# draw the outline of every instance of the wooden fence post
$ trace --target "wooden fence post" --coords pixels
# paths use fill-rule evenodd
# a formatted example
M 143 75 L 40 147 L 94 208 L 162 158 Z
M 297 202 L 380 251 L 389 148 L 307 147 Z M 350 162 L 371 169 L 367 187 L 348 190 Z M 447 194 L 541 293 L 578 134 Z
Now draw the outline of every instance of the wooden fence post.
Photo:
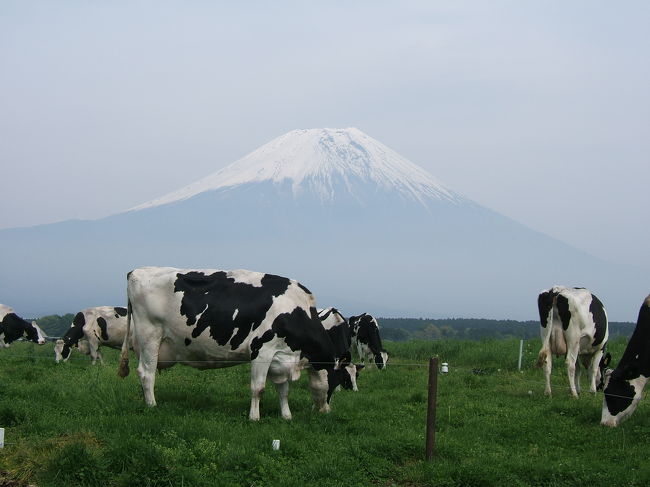
M 429 363 L 428 401 L 426 435 L 426 446 L 425 457 L 428 462 L 432 460 L 435 443 L 435 425 L 436 413 L 437 391 L 438 365 L 438 357 L 431 357 Z

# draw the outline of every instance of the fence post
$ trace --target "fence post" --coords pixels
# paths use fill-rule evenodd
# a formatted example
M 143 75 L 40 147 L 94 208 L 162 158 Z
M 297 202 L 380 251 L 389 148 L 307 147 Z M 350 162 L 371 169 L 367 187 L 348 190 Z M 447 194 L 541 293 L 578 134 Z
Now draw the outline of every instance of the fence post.
M 435 443 L 435 425 L 436 413 L 437 391 L 438 365 L 438 357 L 431 357 L 429 363 L 428 399 L 428 401 L 426 435 L 426 446 L 425 457 L 428 462 L 432 460 Z
M 521 371 L 522 361 L 523 349 L 524 341 L 522 338 L 520 341 L 519 353 L 518 364 L 518 371 Z
M 4 446 L 4 428 L 0 428 L 0 448 L 3 448 Z

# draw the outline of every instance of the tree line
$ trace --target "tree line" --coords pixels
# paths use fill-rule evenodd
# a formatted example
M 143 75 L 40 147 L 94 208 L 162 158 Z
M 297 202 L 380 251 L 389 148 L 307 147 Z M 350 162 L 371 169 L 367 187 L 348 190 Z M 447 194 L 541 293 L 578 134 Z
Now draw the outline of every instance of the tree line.
M 505 339 L 514 338 L 525 339 L 538 338 L 540 334 L 540 326 L 539 321 L 527 321 L 453 318 L 443 319 L 409 318 L 377 318 L 381 328 L 381 335 L 383 339 L 395 341 L 408 341 L 412 339 L 428 340 L 459 339 L 477 340 L 488 339 Z M 64 335 L 70 326 L 74 317 L 72 313 L 61 315 L 49 315 L 36 319 L 37 323 L 49 336 L 60 337 Z M 631 322 L 609 322 L 610 337 L 624 336 L 629 338 L 634 330 L 635 324 Z
M 454 339 L 477 340 L 488 339 L 507 339 L 514 338 L 523 339 L 540 338 L 540 323 L 536 320 L 523 321 L 507 320 L 479 319 L 451 318 L 444 319 L 406 318 L 378 318 L 381 329 L 381 335 L 383 339 L 397 341 L 407 341 L 412 339 L 429 340 Z M 636 324 L 629 322 L 609 322 L 609 330 L 610 338 L 621 336 L 630 337 Z

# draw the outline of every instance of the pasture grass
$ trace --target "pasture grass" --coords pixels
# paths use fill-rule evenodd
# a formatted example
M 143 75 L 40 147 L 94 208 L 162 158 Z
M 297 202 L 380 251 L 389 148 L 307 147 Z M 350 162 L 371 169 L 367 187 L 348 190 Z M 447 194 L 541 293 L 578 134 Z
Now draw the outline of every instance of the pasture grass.
M 386 371 L 364 370 L 359 380 L 360 392 L 341 391 L 334 394 L 331 414 L 323 415 L 313 411 L 305 377 L 290 386 L 291 422 L 281 420 L 275 388 L 269 383 L 261 406 L 261 422 L 248 421 L 250 368 L 246 365 L 204 372 L 179 365 L 158 375 L 156 383 L 157 408 L 145 407 L 135 369 L 137 361 L 131 352 L 132 372 L 124 381 L 116 376 L 118 351 L 103 349 L 106 366 L 91 366 L 89 359 L 76 353 L 68 364 L 54 364 L 52 345 L 16 344 L 0 353 L 0 427 L 5 427 L 5 448 L 0 451 L 0 467 L 16 479 L 41 486 L 405 486 L 498 486 L 650 485 L 650 470 L 646 451 L 650 436 L 650 419 L 643 401 L 633 417 L 615 430 L 599 426 L 602 396 L 585 393 L 577 400 L 570 398 L 563 360 L 555 360 L 552 398 L 543 397 L 543 373 L 534 367 L 540 340 L 526 342 L 523 371 L 517 371 L 518 340 L 454 341 L 386 343 L 392 355 Z M 432 462 L 424 461 L 428 358 L 434 354 L 449 363 L 450 373 L 439 376 L 435 457 Z M 621 357 L 625 339 L 610 344 L 613 357 Z M 271 450 L 272 439 L 281 439 L 280 451 Z

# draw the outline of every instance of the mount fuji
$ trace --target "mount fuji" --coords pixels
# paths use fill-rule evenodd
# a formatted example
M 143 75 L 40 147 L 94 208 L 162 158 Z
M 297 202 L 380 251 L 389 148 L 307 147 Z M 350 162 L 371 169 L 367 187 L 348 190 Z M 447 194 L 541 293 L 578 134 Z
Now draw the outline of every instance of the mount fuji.
M 118 214 L 96 220 L 73 220 L 54 224 L 0 231 L 0 299 L 26 315 L 70 312 L 101 304 L 124 304 L 126 275 L 132 268 L 145 265 L 230 269 L 243 268 L 274 273 L 298 279 L 315 293 L 320 306 L 336 306 L 347 316 L 365 311 L 381 316 L 426 317 L 470 317 L 532 319 L 537 315 L 536 297 L 540 290 L 558 283 L 588 287 L 602 299 L 614 319 L 633 319 L 637 302 L 648 293 L 642 290 L 643 279 L 633 271 L 613 266 L 490 210 L 445 187 L 430 174 L 357 128 L 295 130 L 279 137 L 232 164 L 192 184 Z

